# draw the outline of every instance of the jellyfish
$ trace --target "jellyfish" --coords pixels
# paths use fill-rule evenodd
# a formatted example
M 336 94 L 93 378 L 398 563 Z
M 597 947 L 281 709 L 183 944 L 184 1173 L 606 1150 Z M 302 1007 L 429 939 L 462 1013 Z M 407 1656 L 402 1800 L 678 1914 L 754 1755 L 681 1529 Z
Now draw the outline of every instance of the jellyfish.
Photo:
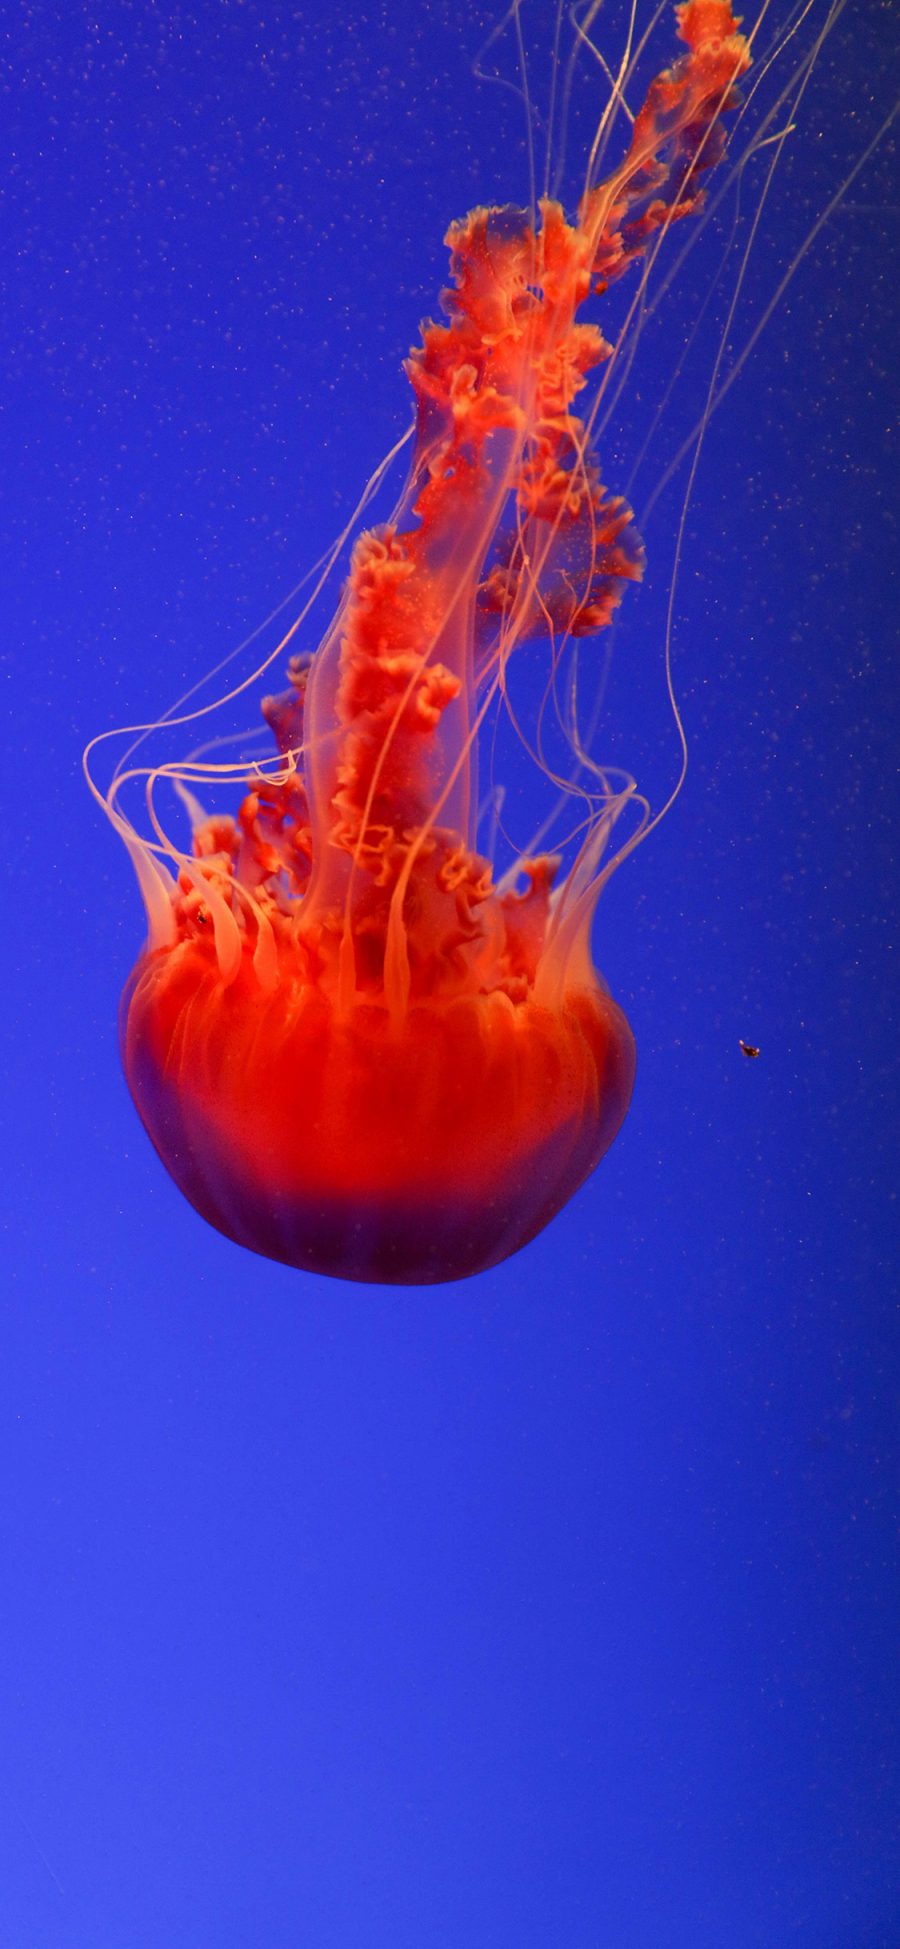
M 404 492 L 388 521 L 357 536 L 335 618 L 316 650 L 292 652 L 284 691 L 261 702 L 272 754 L 251 768 L 237 811 L 206 816 L 189 789 L 204 770 L 182 767 L 178 785 L 195 822 L 190 853 L 178 851 L 157 821 L 145 838 L 124 818 L 117 779 L 105 803 L 131 854 L 147 910 L 148 938 L 121 999 L 121 1049 L 126 1079 L 145 1129 L 170 1175 L 197 1212 L 231 1240 L 289 1266 L 354 1280 L 404 1284 L 458 1280 L 498 1264 L 540 1233 L 592 1173 L 624 1122 L 636 1069 L 631 1027 L 594 967 L 590 938 L 597 898 L 612 866 L 611 833 L 634 788 L 584 760 L 570 855 L 533 848 L 499 879 L 478 840 L 477 754 L 493 709 L 507 697 L 510 662 L 525 644 L 543 643 L 553 671 L 564 649 L 607 628 L 628 586 L 642 579 L 643 547 L 627 500 L 606 486 L 579 396 L 612 352 L 599 323 L 581 314 L 703 203 L 703 175 L 718 162 L 750 49 L 726 0 L 689 0 L 675 11 L 682 52 L 650 85 L 620 162 L 586 188 L 573 219 L 548 195 L 533 212 L 479 207 L 449 228 L 450 276 L 442 323 L 427 322 L 406 366 L 415 401 L 414 451 Z

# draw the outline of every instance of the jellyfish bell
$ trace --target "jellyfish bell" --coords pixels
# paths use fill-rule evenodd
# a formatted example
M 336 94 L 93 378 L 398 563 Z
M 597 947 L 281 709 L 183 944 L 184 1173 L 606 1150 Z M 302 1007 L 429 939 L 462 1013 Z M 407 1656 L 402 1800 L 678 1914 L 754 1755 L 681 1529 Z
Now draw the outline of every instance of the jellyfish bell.
M 648 821 L 615 853 L 610 839 L 635 787 L 598 767 L 572 732 L 572 771 L 556 780 L 576 816 L 566 857 L 529 847 L 499 879 L 479 842 L 477 752 L 492 713 L 508 705 L 510 666 L 524 644 L 544 645 L 552 688 L 565 655 L 609 624 L 628 586 L 642 578 L 643 548 L 627 501 L 604 485 L 592 442 L 597 402 L 584 419 L 574 410 L 593 373 L 613 370 L 613 348 L 581 308 L 658 251 L 675 221 L 699 210 L 705 173 L 719 160 L 751 50 L 726 0 L 690 0 L 676 10 L 682 51 L 651 84 L 619 163 L 587 187 L 572 221 L 548 195 L 534 214 L 478 209 L 448 231 L 452 273 L 442 323 L 427 323 L 407 367 L 417 408 L 413 457 L 406 487 L 388 522 L 357 537 L 336 617 L 315 653 L 292 657 L 287 690 L 262 702 L 273 751 L 253 764 L 237 812 L 205 817 L 192 789 L 235 773 L 202 757 L 164 768 L 118 767 L 103 803 L 130 850 L 148 912 L 148 941 L 122 996 L 121 1041 L 125 1075 L 146 1130 L 177 1186 L 208 1221 L 241 1245 L 292 1266 L 352 1279 L 415 1283 L 459 1279 L 497 1263 L 532 1239 L 576 1192 L 612 1142 L 628 1110 L 636 1065 L 632 1030 L 593 966 L 590 931 L 601 886 Z M 175 783 L 194 823 L 191 854 L 181 853 L 160 823 L 153 794 L 164 777 Z M 134 777 L 144 778 L 151 830 L 141 837 L 121 807 Z
M 418 1283 L 460 1278 L 504 1259 L 541 1229 L 584 1180 L 614 1137 L 628 1105 L 634 1069 L 634 1043 L 623 1014 L 595 983 L 568 991 L 561 1009 L 526 997 L 516 1003 L 503 988 L 412 1001 L 398 1029 L 380 1001 L 359 999 L 343 1015 L 324 984 L 312 981 L 293 952 L 264 992 L 245 953 L 232 982 L 224 983 L 213 947 L 191 943 L 158 962 L 152 953 L 137 965 L 122 1002 L 122 1043 L 126 1077 L 148 1133 L 176 1183 L 203 1216 L 237 1242 L 291 1265 L 348 1278 Z

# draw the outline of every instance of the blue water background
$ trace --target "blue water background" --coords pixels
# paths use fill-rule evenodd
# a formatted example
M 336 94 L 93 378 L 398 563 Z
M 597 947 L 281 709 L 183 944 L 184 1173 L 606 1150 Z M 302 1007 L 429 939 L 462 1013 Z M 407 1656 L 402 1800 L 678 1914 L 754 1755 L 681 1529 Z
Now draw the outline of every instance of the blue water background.
M 897 194 L 887 149 L 862 174 L 809 253 L 707 437 L 676 604 L 675 667 L 692 751 L 688 785 L 672 817 L 608 889 L 597 925 L 597 955 L 637 1034 L 639 1078 L 626 1128 L 594 1179 L 527 1252 L 469 1284 L 425 1291 L 357 1288 L 296 1274 L 243 1253 L 207 1228 L 178 1196 L 143 1137 L 117 1066 L 116 1001 L 143 934 L 128 861 L 82 786 L 80 748 L 94 731 L 155 714 L 269 612 L 336 532 L 409 411 L 400 362 L 445 275 L 443 228 L 475 201 L 528 197 L 521 103 L 472 72 L 492 16 L 446 5 L 49 5 L 37 0 L 9 22 L 3 529 L 6 903 L 0 1487 L 0 1942 L 22 1949 L 889 1949 L 900 1937 L 893 1836 L 892 1346 L 894 1146 L 889 1107 L 898 1049 L 891 985 L 896 586 L 888 459 Z M 897 19 L 866 0 L 835 28 L 767 208 L 741 317 L 749 329 L 793 251 L 888 111 Z M 649 577 L 619 635 L 608 705 L 610 746 L 659 789 L 677 763 L 659 661 L 673 500 L 656 514 Z M 659 374 L 681 331 L 677 289 L 654 347 Z M 527 16 L 531 45 L 549 42 L 550 9 Z

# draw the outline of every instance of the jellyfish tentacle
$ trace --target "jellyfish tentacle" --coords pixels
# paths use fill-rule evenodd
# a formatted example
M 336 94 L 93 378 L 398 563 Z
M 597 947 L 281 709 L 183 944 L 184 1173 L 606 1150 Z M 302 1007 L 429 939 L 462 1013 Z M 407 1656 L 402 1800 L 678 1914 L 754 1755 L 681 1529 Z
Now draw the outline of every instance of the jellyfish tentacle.
M 110 817 L 130 837 L 118 803 L 126 785 L 143 779 L 151 837 L 138 855 L 152 935 L 122 1000 L 122 1055 L 135 1102 L 164 1163 L 203 1216 L 234 1240 L 286 1263 L 354 1278 L 420 1282 L 465 1277 L 517 1251 L 570 1198 L 611 1143 L 627 1111 L 635 1069 L 634 1037 L 592 964 L 591 920 L 601 886 L 650 818 L 631 780 L 595 763 L 581 741 L 574 671 L 568 688 L 562 656 L 609 626 L 628 588 L 643 576 L 644 551 L 627 498 L 607 484 L 594 441 L 598 399 L 620 353 L 581 309 L 658 248 L 672 224 L 701 207 L 701 176 L 716 162 L 750 51 L 726 0 L 690 0 L 676 12 L 684 50 L 628 115 L 626 154 L 601 183 L 592 179 L 634 72 L 634 18 L 574 221 L 547 195 L 528 211 L 478 207 L 447 230 L 451 272 L 440 321 L 427 321 L 406 365 L 417 412 L 409 480 L 391 519 L 358 535 L 336 616 L 314 656 L 296 654 L 297 624 L 287 630 L 288 688 L 262 700 L 274 757 L 248 765 L 237 815 L 204 814 L 190 787 L 235 773 L 199 754 L 180 767 L 123 765 L 109 792 Z M 477 745 L 495 705 L 574 807 L 565 852 L 544 850 L 545 832 L 499 881 L 478 848 Z M 525 642 L 546 642 L 546 684 L 533 731 L 520 727 L 509 687 L 509 667 Z M 153 800 L 160 783 L 175 784 L 193 826 L 191 853 L 169 842 Z M 567 737 L 574 778 L 550 761 L 554 725 Z M 638 829 L 612 853 L 613 828 L 630 808 Z M 578 408 L 592 379 L 595 401 L 583 419 Z

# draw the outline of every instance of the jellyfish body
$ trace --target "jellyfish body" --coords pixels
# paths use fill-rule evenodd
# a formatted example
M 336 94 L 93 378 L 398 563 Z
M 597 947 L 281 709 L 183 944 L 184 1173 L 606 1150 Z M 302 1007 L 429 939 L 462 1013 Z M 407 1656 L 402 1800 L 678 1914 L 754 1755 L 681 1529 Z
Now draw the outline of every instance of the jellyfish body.
M 581 1184 L 613 1137 L 628 1105 L 634 1066 L 632 1035 L 620 1010 L 601 992 L 572 993 L 563 1011 L 512 1003 L 504 991 L 412 1007 L 398 1036 L 379 1005 L 357 1004 L 344 1019 L 290 961 L 284 978 L 264 997 L 248 963 L 226 989 L 208 953 L 190 953 L 161 977 L 151 962 L 137 971 L 124 1002 L 124 1054 L 129 1083 L 148 1130 L 171 1175 L 201 1214 L 236 1241 L 289 1264 L 349 1278 L 404 1283 L 460 1278 L 508 1256 L 544 1225 Z
M 629 1106 L 635 1062 L 632 1032 L 592 967 L 590 932 L 608 838 L 624 797 L 603 785 L 591 801 L 575 858 L 562 877 L 555 857 L 529 857 L 499 886 L 475 843 L 477 733 L 521 642 L 589 636 L 606 625 L 644 559 L 629 507 L 605 489 L 574 401 L 610 351 L 597 326 L 577 318 L 586 297 L 604 291 L 672 220 L 698 207 L 698 175 L 722 153 L 722 119 L 750 53 L 725 0 L 690 0 L 677 14 L 686 53 L 652 84 L 620 167 L 584 195 L 575 222 L 544 200 L 536 224 L 520 212 L 479 209 L 451 228 L 446 324 L 427 324 L 407 366 L 417 405 L 416 447 L 406 492 L 387 527 L 358 538 L 337 617 L 314 657 L 293 661 L 289 691 L 263 704 L 280 759 L 254 776 L 237 817 L 201 821 L 173 879 L 156 848 L 127 836 L 149 910 L 149 941 L 122 998 L 124 1072 L 146 1129 L 172 1177 L 201 1214 L 238 1243 L 294 1266 L 358 1279 L 413 1282 L 455 1279 L 497 1263 L 536 1234 L 572 1195 L 612 1142 Z

